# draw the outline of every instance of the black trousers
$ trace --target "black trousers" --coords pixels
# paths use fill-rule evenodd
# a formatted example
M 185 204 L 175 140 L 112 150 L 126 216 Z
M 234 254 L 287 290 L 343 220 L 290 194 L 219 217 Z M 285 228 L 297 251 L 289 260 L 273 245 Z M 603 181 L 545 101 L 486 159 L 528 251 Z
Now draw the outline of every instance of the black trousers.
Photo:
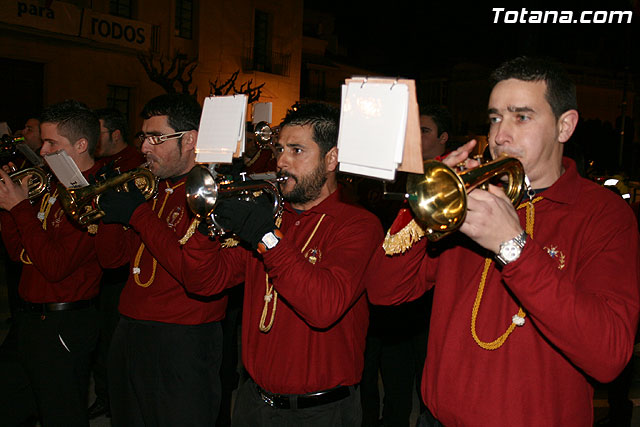
M 92 366 L 96 397 L 107 402 L 109 402 L 107 380 L 107 358 L 112 336 L 119 320 L 118 304 L 120 295 L 128 278 L 129 270 L 129 264 L 119 268 L 105 270 L 100 285 L 100 293 L 98 299 L 99 324 L 100 332 Z
M 112 423 L 113 427 L 160 426 L 214 426 L 220 403 L 220 386 L 219 371 L 221 359 L 222 336 L 219 322 L 196 325 L 182 325 L 136 320 L 122 316 L 112 338 L 108 361 L 108 380 Z
M 47 313 L 43 316 L 39 313 L 18 313 L 16 317 L 15 345 L 3 346 L 0 358 L 0 418 L 3 426 L 18 425 L 34 413 L 38 414 L 43 426 L 89 426 L 87 410 L 87 401 L 90 359 L 96 344 L 98 333 L 96 308 L 90 307 L 82 309 Z
M 349 396 L 336 402 L 303 409 L 284 409 L 274 408 L 265 403 L 258 392 L 254 381 L 249 377 L 240 387 L 237 394 L 232 419 L 232 427 L 297 427 L 301 426 L 310 427 L 349 427 L 360 426 L 362 418 L 359 387 L 354 387 Z

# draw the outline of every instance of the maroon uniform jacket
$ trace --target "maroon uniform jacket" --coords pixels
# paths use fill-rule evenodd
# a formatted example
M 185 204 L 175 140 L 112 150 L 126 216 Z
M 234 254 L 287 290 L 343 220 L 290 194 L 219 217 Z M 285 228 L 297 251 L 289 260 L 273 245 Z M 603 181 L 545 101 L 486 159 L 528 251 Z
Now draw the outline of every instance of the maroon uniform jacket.
M 24 264 L 19 285 L 19 294 L 25 300 L 32 303 L 69 302 L 91 299 L 98 294 L 98 287 L 102 272 L 95 250 L 95 237 L 68 219 L 57 200 L 57 190 L 51 190 L 38 200 L 34 207 L 27 199 L 20 203 L 8 212 L 4 211 L 0 213 L 0 220 L 3 240 L 11 258 L 15 261 L 19 260 Z M 87 177 L 98 170 L 97 164 L 83 173 Z
M 219 244 L 201 235 L 194 236 L 183 248 L 183 281 L 188 289 L 196 293 L 210 295 L 241 282 L 245 282 L 242 337 L 242 355 L 244 365 L 257 384 L 270 392 L 300 394 L 360 383 L 363 366 L 363 358 L 368 321 L 368 310 L 362 277 L 371 255 L 382 239 L 382 230 L 376 217 L 362 208 L 342 202 L 339 189 L 318 205 L 306 211 L 297 212 L 287 203 L 284 210 L 281 227 L 284 237 L 277 246 L 261 256 L 243 248 L 221 249 Z M 269 332 L 262 332 L 259 327 L 270 323 L 275 303 L 273 323 Z M 267 293 L 267 273 L 272 292 L 265 311 L 265 297 Z
M 181 245 L 179 241 L 192 239 L 195 229 L 191 212 L 187 206 L 184 186 L 186 178 L 173 182 L 161 179 L 157 196 L 137 208 L 130 219 L 131 229 L 125 231 L 121 225 L 98 233 L 100 258 L 105 267 L 112 268 L 129 263 L 132 270 L 120 297 L 119 310 L 121 314 L 134 319 L 189 325 L 200 324 L 224 319 L 227 297 L 209 298 L 195 297 L 189 294 L 180 277 Z

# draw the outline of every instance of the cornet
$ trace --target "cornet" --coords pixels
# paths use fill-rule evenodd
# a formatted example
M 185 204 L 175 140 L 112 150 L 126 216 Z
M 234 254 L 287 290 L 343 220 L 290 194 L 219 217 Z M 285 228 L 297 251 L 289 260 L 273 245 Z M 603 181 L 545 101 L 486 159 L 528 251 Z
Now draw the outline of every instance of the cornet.
M 261 149 L 274 148 L 278 137 L 280 128 L 278 127 L 270 127 L 268 123 L 263 120 L 255 125 L 254 133 L 256 145 Z
M 31 167 L 8 173 L 11 180 L 17 184 L 20 185 L 23 178 L 31 174 L 31 177 L 28 182 L 28 198 L 32 200 L 40 196 L 49 189 L 50 183 L 50 175 L 42 169 L 37 167 Z
M 87 225 L 97 220 L 105 215 L 104 211 L 100 208 L 100 199 L 102 194 L 107 190 L 112 188 L 118 191 L 129 191 L 127 185 L 136 185 L 141 191 L 146 200 L 155 196 L 158 186 L 157 179 L 149 169 L 140 167 L 107 179 L 101 182 L 80 188 L 69 188 L 59 185 L 59 200 L 64 211 L 79 224 L 83 226 Z
M 280 178 L 273 180 L 254 180 L 238 181 L 226 180 L 218 177 L 207 167 L 203 165 L 196 165 L 188 174 L 185 187 L 188 206 L 198 219 L 206 221 L 209 227 L 209 236 L 222 236 L 226 231 L 216 222 L 215 210 L 217 202 L 225 198 L 233 197 L 245 200 L 252 200 L 265 193 L 271 196 L 273 203 L 273 215 L 275 219 L 281 215 L 283 208 L 282 198 L 276 183 L 283 181 L 287 178 Z
M 525 174 L 524 169 L 520 161 L 512 157 L 504 156 L 474 168 L 456 172 L 443 163 L 433 160 L 427 160 L 424 165 L 424 175 L 414 174 L 409 175 L 407 182 L 406 193 L 402 197 L 407 199 L 414 214 L 426 227 L 427 238 L 432 241 L 436 241 L 458 229 L 462 224 L 466 216 L 467 206 L 467 194 L 478 186 L 486 186 L 491 179 L 506 176 L 507 180 L 503 188 L 513 205 L 517 206 L 525 193 L 526 187 L 524 181 Z

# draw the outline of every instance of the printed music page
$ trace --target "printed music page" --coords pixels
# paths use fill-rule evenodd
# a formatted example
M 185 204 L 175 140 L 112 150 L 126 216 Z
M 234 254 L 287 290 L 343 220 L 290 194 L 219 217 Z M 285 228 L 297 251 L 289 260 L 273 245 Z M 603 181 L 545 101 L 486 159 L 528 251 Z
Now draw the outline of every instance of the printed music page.
M 395 171 L 402 159 L 407 121 L 409 93 L 407 85 L 396 81 L 380 82 L 372 78 L 365 81 L 356 81 L 343 85 L 340 127 L 338 142 L 340 169 L 342 171 L 389 180 L 394 180 Z
M 247 107 L 247 95 L 235 95 L 233 96 L 218 96 L 205 98 L 200 124 L 196 149 L 196 163 L 231 163 L 234 156 L 239 156 L 244 150 L 246 113 Z

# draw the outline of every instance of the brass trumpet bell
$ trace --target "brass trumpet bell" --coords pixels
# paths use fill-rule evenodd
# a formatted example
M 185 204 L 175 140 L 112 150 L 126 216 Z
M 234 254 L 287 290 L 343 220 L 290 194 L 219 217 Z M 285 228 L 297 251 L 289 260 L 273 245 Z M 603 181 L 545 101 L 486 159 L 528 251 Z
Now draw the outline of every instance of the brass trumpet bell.
M 31 174 L 28 184 L 28 198 L 31 200 L 36 199 L 49 189 L 50 183 L 50 175 L 42 169 L 37 167 L 30 167 L 10 173 L 9 176 L 16 184 L 20 185 L 23 178 Z
M 255 125 L 254 133 L 255 137 L 256 144 L 260 149 L 264 149 L 275 146 L 275 143 L 279 134 L 279 127 L 270 127 L 268 123 L 263 120 Z
M 102 194 L 107 190 L 112 188 L 118 191 L 129 191 L 127 186 L 133 184 L 139 188 L 146 200 L 155 196 L 158 187 L 157 179 L 148 168 L 140 167 L 115 176 L 98 183 L 79 188 L 69 188 L 59 185 L 59 199 L 62 207 L 68 215 L 80 225 L 85 226 L 97 220 L 106 214 L 100 209 L 100 199 Z
M 406 197 L 415 216 L 426 225 L 427 238 L 432 241 L 436 241 L 458 229 L 462 224 L 466 216 L 467 206 L 467 193 L 479 186 L 485 186 L 494 178 L 506 176 L 508 180 L 503 183 L 505 192 L 510 199 L 513 205 L 517 206 L 525 193 L 524 170 L 520 161 L 511 157 L 502 157 L 477 167 L 465 170 L 457 173 L 443 163 L 433 160 L 429 160 L 424 163 L 424 175 L 409 175 L 407 182 L 407 193 Z
M 277 182 L 282 181 L 282 177 L 275 180 L 257 180 L 235 181 L 216 176 L 206 165 L 196 165 L 188 174 L 185 187 L 187 200 L 187 204 L 198 219 L 206 221 L 209 227 L 209 233 L 212 237 L 224 234 L 225 230 L 216 222 L 215 211 L 216 205 L 221 199 L 232 197 L 245 200 L 253 200 L 266 192 L 273 200 L 273 214 L 275 219 L 281 215 L 283 207 L 283 201 L 277 186 Z

